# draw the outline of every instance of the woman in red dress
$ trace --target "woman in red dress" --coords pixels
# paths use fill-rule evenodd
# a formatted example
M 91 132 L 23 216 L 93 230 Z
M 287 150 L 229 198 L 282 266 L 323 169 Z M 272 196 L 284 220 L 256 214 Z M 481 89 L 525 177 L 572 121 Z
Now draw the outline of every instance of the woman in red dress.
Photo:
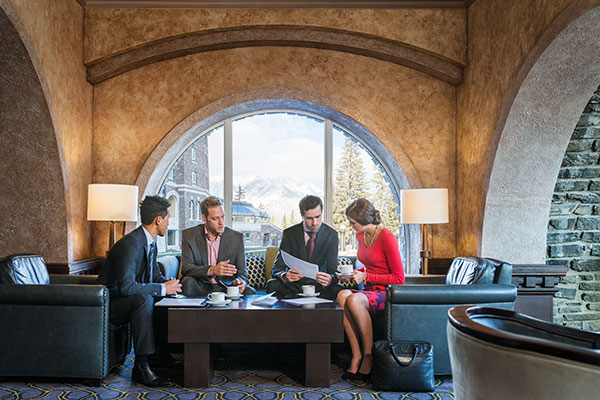
M 373 336 L 372 317 L 376 314 L 381 312 L 385 309 L 386 286 L 390 284 L 404 284 L 404 272 L 397 240 L 393 233 L 381 226 L 380 214 L 366 198 L 357 199 L 347 207 L 345 213 L 350 225 L 355 231 L 358 244 L 357 258 L 365 267 L 354 270 L 352 278 L 357 284 L 364 283 L 364 290 L 341 290 L 337 297 L 338 303 L 344 310 L 344 327 L 351 347 L 352 357 L 349 368 L 342 374 L 343 379 L 369 380 L 373 364 L 372 350 Z

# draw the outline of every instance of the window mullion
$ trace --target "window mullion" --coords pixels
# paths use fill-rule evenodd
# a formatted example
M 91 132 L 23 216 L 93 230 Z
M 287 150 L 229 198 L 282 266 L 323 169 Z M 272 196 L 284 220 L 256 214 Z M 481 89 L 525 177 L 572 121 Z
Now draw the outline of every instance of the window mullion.
M 223 188 L 224 200 L 225 225 L 231 227 L 233 218 L 232 212 L 233 186 L 233 157 L 232 150 L 233 152 L 232 133 L 232 120 L 229 118 L 224 121 L 224 184 Z
M 325 210 L 324 211 L 325 223 L 332 226 L 333 224 L 333 200 L 334 196 L 333 179 L 333 124 L 331 120 L 327 119 L 326 118 L 324 126 L 325 141 L 324 158 L 325 156 L 324 165 L 324 206 Z

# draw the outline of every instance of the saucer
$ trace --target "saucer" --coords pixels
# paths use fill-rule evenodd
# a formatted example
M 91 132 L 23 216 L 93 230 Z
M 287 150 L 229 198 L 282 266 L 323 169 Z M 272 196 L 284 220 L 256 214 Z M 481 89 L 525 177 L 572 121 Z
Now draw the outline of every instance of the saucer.
M 229 304 L 231 301 L 232 300 L 228 299 L 223 302 L 215 302 L 211 300 L 208 301 L 208 305 L 209 304 L 212 306 L 219 307 L 223 307 Z
M 302 293 L 298 293 L 299 296 L 304 297 L 316 297 L 320 295 L 320 292 L 316 292 L 316 293 L 308 295 L 309 294 Z
M 352 277 L 353 274 L 352 273 L 346 274 L 342 273 L 338 273 L 338 276 L 343 277 Z
M 237 295 L 239 296 L 232 296 L 226 295 L 227 298 L 233 300 L 240 300 L 244 295 L 242 294 Z

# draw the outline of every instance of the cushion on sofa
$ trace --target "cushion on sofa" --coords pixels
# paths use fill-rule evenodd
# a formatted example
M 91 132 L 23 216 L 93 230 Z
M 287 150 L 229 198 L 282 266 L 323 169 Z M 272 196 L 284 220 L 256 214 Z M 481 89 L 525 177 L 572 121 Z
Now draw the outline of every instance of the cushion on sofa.
M 180 264 L 178 258 L 175 256 L 169 255 L 161 257 L 157 260 L 161 272 L 166 279 L 174 278 L 181 279 Z
M 494 277 L 496 268 L 494 264 L 482 258 L 478 257 L 466 256 L 468 257 L 458 257 L 454 259 L 447 274 L 445 284 L 490 284 L 494 282 Z
M 272 269 L 275 261 L 278 254 L 279 248 L 277 247 L 267 247 L 266 251 L 265 260 L 265 277 L 267 281 L 271 279 L 272 279 Z
M 246 259 L 246 270 L 248 278 L 248 285 L 256 289 L 260 289 L 265 287 L 266 283 L 265 264 L 265 256 L 247 256 Z
M 45 262 L 42 256 L 30 254 L 15 254 L 0 260 L 0 283 L 19 284 L 49 284 L 50 280 Z

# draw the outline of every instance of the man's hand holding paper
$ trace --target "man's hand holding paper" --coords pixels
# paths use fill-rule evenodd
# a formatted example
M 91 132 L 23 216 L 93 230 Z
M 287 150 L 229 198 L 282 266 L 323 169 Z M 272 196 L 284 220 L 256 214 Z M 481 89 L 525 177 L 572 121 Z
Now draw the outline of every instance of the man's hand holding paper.
M 295 282 L 299 280 L 304 277 L 297 269 L 290 269 L 286 274 L 286 278 L 287 278 L 289 282 Z
M 319 269 L 318 265 L 307 262 L 291 255 L 285 251 L 281 250 L 282 257 L 284 262 L 290 269 L 287 274 L 288 280 L 293 281 L 290 277 L 290 273 L 294 274 L 298 274 L 302 275 L 297 280 L 303 277 L 311 278 L 316 280 Z

